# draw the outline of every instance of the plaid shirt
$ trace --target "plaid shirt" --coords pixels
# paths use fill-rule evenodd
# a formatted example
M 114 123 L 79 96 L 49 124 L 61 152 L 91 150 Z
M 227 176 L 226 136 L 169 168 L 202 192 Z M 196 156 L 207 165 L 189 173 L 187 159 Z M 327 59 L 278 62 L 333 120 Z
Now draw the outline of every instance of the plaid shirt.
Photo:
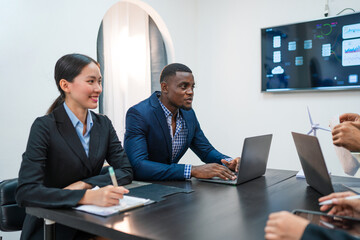
M 161 106 L 164 112 L 172 140 L 172 157 L 171 161 L 174 163 L 175 157 L 179 154 L 186 142 L 188 134 L 188 130 L 186 126 L 185 120 L 182 117 L 179 111 L 179 109 L 176 115 L 176 127 L 175 134 L 173 134 L 172 125 L 172 120 L 173 114 L 164 106 L 160 100 L 161 99 L 158 99 Z M 185 179 L 190 179 L 191 177 L 191 165 L 189 164 L 185 164 L 184 175 Z

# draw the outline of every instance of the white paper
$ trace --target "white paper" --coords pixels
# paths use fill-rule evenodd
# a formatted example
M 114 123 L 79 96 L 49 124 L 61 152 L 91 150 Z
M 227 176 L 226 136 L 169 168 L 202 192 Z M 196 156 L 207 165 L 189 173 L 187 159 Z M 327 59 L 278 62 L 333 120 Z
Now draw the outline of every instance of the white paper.
M 305 178 L 305 176 L 303 170 L 302 169 L 296 174 L 296 178 Z
M 343 169 L 345 173 L 349 175 L 354 176 L 358 170 L 360 166 L 359 161 L 358 163 L 357 159 L 352 156 L 350 151 L 342 147 L 339 147 L 334 145 L 336 154 L 339 159 Z M 339 116 L 337 116 L 330 120 L 330 127 L 332 131 L 334 127 L 340 123 L 339 120 Z
M 121 204 L 113 206 L 107 207 L 102 207 L 94 205 L 82 205 L 74 208 L 74 209 L 94 214 L 102 216 L 107 216 L 115 213 L 124 211 L 137 207 L 149 204 L 153 202 L 152 200 L 148 199 L 141 198 L 128 196 L 124 196 L 121 200 Z

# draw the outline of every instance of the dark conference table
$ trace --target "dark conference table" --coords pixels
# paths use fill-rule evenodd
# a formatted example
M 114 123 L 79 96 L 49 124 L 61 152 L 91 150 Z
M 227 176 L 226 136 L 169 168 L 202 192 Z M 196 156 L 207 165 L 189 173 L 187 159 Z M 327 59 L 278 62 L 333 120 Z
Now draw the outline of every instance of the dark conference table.
M 267 169 L 265 176 L 256 179 L 236 186 L 202 182 L 198 180 L 184 181 L 154 182 L 155 183 L 195 190 L 190 193 L 180 193 L 169 196 L 163 201 L 122 213 L 106 217 L 102 217 L 74 210 L 33 208 L 26 208 L 27 213 L 41 218 L 45 218 L 78 229 L 112 239 L 238 239 L 264 239 L 264 229 L 269 214 L 276 211 L 299 209 L 303 209 L 319 211 L 318 198 L 322 195 L 307 185 L 306 180 L 295 177 L 296 171 Z M 332 177 L 333 182 L 345 182 L 352 183 L 360 180 L 351 178 L 339 177 Z

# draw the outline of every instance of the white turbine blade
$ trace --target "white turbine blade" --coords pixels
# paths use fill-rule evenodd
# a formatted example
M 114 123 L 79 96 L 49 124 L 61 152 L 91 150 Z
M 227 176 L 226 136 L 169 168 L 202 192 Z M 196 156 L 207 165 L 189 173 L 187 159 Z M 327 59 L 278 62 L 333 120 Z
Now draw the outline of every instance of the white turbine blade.
M 332 130 L 321 127 L 316 127 L 317 129 L 321 129 L 322 130 L 332 132 L 330 131 Z
M 307 105 L 307 109 L 310 121 L 310 122 L 312 126 L 313 124 L 312 118 L 308 107 Z
M 313 129 L 312 129 L 306 134 L 308 135 L 312 133 L 313 131 Z

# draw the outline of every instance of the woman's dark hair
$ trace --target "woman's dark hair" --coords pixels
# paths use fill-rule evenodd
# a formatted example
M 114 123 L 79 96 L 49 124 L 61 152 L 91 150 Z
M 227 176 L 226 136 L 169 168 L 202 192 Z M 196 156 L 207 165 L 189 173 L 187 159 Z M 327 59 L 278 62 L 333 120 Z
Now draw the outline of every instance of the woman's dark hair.
M 57 87 L 60 92 L 60 95 L 54 102 L 50 107 L 47 112 L 49 115 L 55 108 L 59 106 L 63 103 L 65 99 L 65 95 L 64 91 L 60 88 L 60 79 L 64 79 L 69 82 L 73 82 L 73 79 L 79 75 L 84 67 L 93 62 L 99 66 L 99 63 L 90 57 L 82 54 L 78 54 L 74 53 L 75 54 L 68 54 L 60 58 L 57 62 L 55 66 L 54 76 Z

